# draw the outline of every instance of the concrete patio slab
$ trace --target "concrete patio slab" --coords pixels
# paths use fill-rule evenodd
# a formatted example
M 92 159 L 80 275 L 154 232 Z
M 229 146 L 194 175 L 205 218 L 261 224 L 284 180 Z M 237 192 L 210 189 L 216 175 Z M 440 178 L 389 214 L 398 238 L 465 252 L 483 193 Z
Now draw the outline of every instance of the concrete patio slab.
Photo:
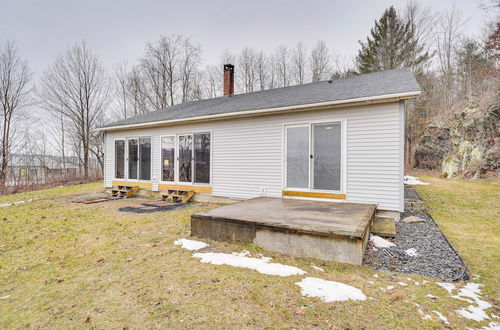
M 195 236 L 233 242 L 239 241 L 256 243 L 265 249 L 303 257 L 313 257 L 326 260 L 333 260 L 346 263 L 361 264 L 376 206 L 371 204 L 340 203 L 263 197 L 253 199 L 205 211 L 192 215 L 191 222 L 191 234 Z

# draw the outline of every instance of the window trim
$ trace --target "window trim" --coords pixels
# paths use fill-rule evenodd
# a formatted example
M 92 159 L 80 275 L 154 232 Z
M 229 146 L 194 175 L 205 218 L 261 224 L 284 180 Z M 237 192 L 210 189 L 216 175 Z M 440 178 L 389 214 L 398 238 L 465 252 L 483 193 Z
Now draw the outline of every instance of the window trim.
M 346 194 L 346 190 L 347 152 L 347 119 L 331 118 L 333 119 L 324 119 L 309 121 L 304 121 L 285 123 L 283 124 L 282 139 L 283 140 L 282 161 L 283 174 L 282 181 L 282 190 L 310 192 L 331 193 Z M 308 181 L 308 188 L 297 188 L 287 187 L 287 134 L 286 129 L 289 127 L 309 126 L 309 154 L 310 156 L 313 146 L 313 124 L 327 124 L 329 123 L 340 123 L 341 127 L 341 156 L 340 169 L 341 173 L 340 178 L 340 190 L 334 190 L 316 189 L 312 188 L 313 182 L 312 178 L 314 169 L 310 158 L 308 168 L 309 172 Z

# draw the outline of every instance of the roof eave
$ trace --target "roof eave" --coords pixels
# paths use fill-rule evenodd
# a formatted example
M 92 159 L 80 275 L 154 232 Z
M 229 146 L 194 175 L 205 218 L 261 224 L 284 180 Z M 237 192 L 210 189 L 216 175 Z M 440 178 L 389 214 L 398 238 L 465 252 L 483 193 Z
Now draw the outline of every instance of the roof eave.
M 342 107 L 356 105 L 362 105 L 378 103 L 396 102 L 402 100 L 415 98 L 422 94 L 420 90 L 416 91 L 367 97 L 352 99 L 332 101 L 282 107 L 269 108 L 254 110 L 246 110 L 217 114 L 191 117 L 158 121 L 146 122 L 133 124 L 102 127 L 97 128 L 98 131 L 113 131 L 154 127 L 190 122 L 207 121 L 214 120 L 227 119 L 237 117 L 242 117 L 264 115 L 275 114 L 284 112 L 297 111 L 316 110 L 331 107 Z

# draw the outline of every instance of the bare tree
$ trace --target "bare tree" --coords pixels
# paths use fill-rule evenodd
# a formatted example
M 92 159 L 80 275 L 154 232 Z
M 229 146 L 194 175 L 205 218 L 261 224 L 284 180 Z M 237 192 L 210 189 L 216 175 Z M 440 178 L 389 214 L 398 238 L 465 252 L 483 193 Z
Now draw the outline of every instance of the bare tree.
M 223 74 L 222 70 L 222 66 L 214 65 L 210 65 L 205 68 L 204 73 L 204 80 L 205 90 L 204 94 L 208 98 L 214 98 L 222 95 L 222 74 Z
M 114 81 L 116 88 L 116 101 L 119 114 L 121 118 L 126 118 L 130 115 L 129 102 L 129 72 L 128 67 L 126 62 L 124 62 L 115 66 L 115 74 Z
M 192 89 L 199 86 L 194 86 L 199 80 L 199 72 L 198 67 L 200 63 L 201 47 L 193 43 L 190 39 L 184 38 L 181 44 L 181 51 L 180 68 L 179 67 L 180 74 L 181 88 L 182 96 L 181 94 L 182 103 L 200 97 L 197 92 Z M 194 97 L 195 93 L 198 96 Z
M 146 85 L 146 90 L 148 90 L 147 97 L 154 110 L 162 109 L 175 104 L 175 94 L 178 86 L 179 76 L 177 73 L 179 64 L 182 56 L 181 51 L 182 44 L 185 40 L 181 35 L 173 35 L 171 36 L 162 36 L 158 42 L 154 44 L 149 43 L 146 47 L 146 53 L 140 62 L 141 68 L 143 72 Z
M 289 49 L 286 45 L 280 45 L 276 51 L 274 57 L 274 61 L 276 69 L 277 79 L 277 87 L 286 87 L 290 85 L 291 75 L 291 53 Z
M 324 41 L 318 40 L 314 48 L 312 49 L 310 59 L 310 64 L 311 78 L 313 82 L 320 81 L 326 79 L 331 75 L 330 56 L 329 51 Z
M 31 78 L 31 73 L 29 68 L 27 62 L 22 60 L 19 55 L 14 43 L 8 42 L 0 47 L 0 112 L 1 146 L 0 155 L 1 159 L 0 170 L 0 188 L 3 194 L 5 187 L 9 162 L 9 158 L 12 146 L 13 129 L 14 121 L 19 111 L 28 105 L 30 101 L 29 94 L 31 90 L 29 85 Z
M 428 58 L 432 58 L 435 53 L 431 50 L 432 42 L 432 30 L 436 23 L 437 15 L 429 5 L 422 5 L 422 3 L 414 0 L 409 0 L 403 9 L 401 15 L 406 23 L 410 26 L 413 42 L 421 47 L 414 47 L 408 48 L 408 54 L 405 54 L 408 58 L 406 65 L 411 66 L 414 72 L 420 72 L 426 65 L 430 64 L 430 61 L 419 61 L 418 59 L 422 53 L 428 54 Z
M 332 67 L 331 78 L 343 78 L 352 75 L 356 74 L 355 67 L 355 60 L 352 58 L 350 58 L 336 54 L 331 55 L 332 61 Z
M 437 20 L 432 33 L 438 61 L 438 66 L 440 73 L 440 77 L 442 88 L 442 94 L 444 102 L 443 106 L 446 112 L 450 110 L 453 99 L 454 78 L 455 72 L 455 61 L 454 52 L 460 37 L 460 33 L 467 21 L 462 19 L 461 13 L 454 5 L 450 11 L 442 13 Z
M 246 47 L 242 51 L 238 58 L 237 73 L 238 80 L 241 85 L 240 89 L 244 92 L 253 92 L 255 88 L 256 78 L 256 52 L 253 48 Z
M 256 69 L 257 81 L 259 90 L 265 90 L 268 80 L 268 61 L 263 51 L 260 51 L 257 55 L 255 65 Z
M 295 84 L 303 84 L 305 81 L 306 66 L 307 62 L 306 48 L 302 42 L 298 42 L 293 52 L 292 60 L 293 64 L 293 70 L 294 80 Z
M 102 123 L 104 113 L 109 104 L 110 89 L 108 76 L 96 55 L 94 55 L 84 42 L 70 48 L 56 59 L 55 63 L 43 74 L 40 85 L 39 96 L 42 107 L 51 112 L 58 113 L 67 118 L 72 125 L 72 138 L 80 154 L 85 179 L 89 177 L 90 154 L 92 150 L 92 141 L 95 127 Z

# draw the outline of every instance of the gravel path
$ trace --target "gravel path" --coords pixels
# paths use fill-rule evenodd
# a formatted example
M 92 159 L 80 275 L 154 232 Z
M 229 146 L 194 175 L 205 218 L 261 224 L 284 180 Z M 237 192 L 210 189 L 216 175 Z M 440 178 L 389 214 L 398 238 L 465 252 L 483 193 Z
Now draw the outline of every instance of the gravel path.
M 459 255 L 451 248 L 446 239 L 431 217 L 427 213 L 405 212 L 401 214 L 401 219 L 413 215 L 426 220 L 425 222 L 411 223 L 405 223 L 401 221 L 396 224 L 396 229 L 397 235 L 392 241 L 396 246 L 389 248 L 375 248 L 370 241 L 368 244 L 363 263 L 378 270 L 405 273 L 413 273 L 432 277 L 447 281 L 457 280 L 464 272 L 462 261 Z M 405 188 L 405 198 L 416 200 L 420 199 L 413 189 Z M 409 249 L 416 249 L 416 256 L 410 256 L 405 251 Z

